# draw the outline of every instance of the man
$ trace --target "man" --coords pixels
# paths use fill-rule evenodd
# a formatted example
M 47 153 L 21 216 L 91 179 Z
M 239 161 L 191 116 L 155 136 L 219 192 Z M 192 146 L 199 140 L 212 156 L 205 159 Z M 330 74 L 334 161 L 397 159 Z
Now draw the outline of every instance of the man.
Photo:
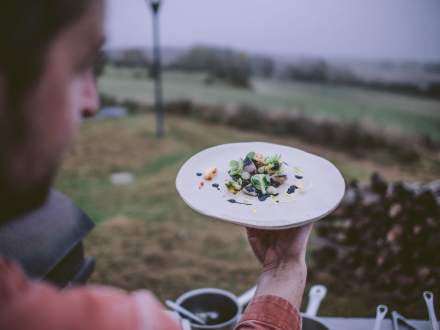
M 3 0 L 0 6 L 0 221 L 10 221 L 22 214 L 37 208 L 44 202 L 64 151 L 76 133 L 81 115 L 93 113 L 98 106 L 97 92 L 92 72 L 93 64 L 103 40 L 103 0 Z M 130 294 L 114 288 L 98 287 L 77 288 L 60 291 L 49 285 L 28 280 L 15 263 L 0 256 L 0 329 L 16 330 L 87 329 L 164 329 L 169 330 L 178 329 L 177 323 L 172 320 L 151 294 L 145 291 L 138 291 Z M 299 310 L 306 278 L 305 252 L 311 226 L 303 228 L 276 232 L 248 230 L 249 243 L 264 268 L 259 278 L 256 296 L 248 307 L 237 329 L 300 329 Z

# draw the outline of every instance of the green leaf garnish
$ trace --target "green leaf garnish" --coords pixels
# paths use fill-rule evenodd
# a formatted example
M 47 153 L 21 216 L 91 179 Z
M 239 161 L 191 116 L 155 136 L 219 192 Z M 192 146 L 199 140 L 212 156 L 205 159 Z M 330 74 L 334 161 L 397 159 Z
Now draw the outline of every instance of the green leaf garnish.
M 279 163 L 279 162 L 281 159 L 281 155 L 274 155 L 270 157 L 267 157 L 265 160 L 266 165 L 274 164 Z
M 235 161 L 237 160 L 231 160 L 230 163 L 230 167 L 229 174 L 232 176 L 240 176 L 243 170 L 243 166 L 244 166 L 243 160 Z
M 248 160 L 253 160 L 255 156 L 255 152 L 249 152 L 246 156 L 245 158 L 250 159 Z
M 251 177 L 251 183 L 256 189 L 261 191 L 264 194 L 266 194 L 267 188 L 269 187 L 270 183 L 270 178 L 268 175 L 264 174 L 258 174 Z

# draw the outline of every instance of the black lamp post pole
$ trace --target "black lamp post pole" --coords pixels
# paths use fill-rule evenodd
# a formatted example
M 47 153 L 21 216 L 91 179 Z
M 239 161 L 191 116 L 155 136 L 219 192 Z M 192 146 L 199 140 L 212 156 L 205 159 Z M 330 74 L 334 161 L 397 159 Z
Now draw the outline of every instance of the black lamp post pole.
M 161 65 L 160 40 L 159 33 L 159 19 L 160 1 L 151 1 L 151 7 L 153 15 L 153 73 L 155 81 L 155 99 L 156 121 L 156 136 L 161 139 L 164 135 L 164 122 L 163 103 L 162 88 Z

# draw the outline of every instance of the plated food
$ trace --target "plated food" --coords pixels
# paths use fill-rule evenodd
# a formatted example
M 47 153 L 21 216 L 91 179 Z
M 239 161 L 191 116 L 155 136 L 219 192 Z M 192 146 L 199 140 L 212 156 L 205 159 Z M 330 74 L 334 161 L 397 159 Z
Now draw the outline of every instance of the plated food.
M 289 178 L 289 169 L 292 170 L 288 163 L 282 160 L 282 154 L 277 154 L 268 156 L 252 151 L 247 153 L 245 157 L 231 160 L 227 172 L 227 179 L 222 186 L 216 182 L 209 184 L 205 184 L 209 181 L 214 181 L 218 174 L 218 169 L 214 166 L 209 167 L 202 172 L 197 172 L 195 176 L 203 177 L 203 180 L 198 182 L 198 186 L 199 190 L 205 187 L 210 186 L 221 192 L 223 186 L 229 193 L 243 197 L 251 197 L 260 201 L 265 201 L 270 197 L 274 198 L 284 194 L 288 196 L 295 193 L 298 189 L 304 192 L 304 185 L 296 182 L 303 179 L 302 171 L 297 166 L 290 172 L 290 176 L 293 176 L 296 184 L 285 185 Z M 235 204 L 251 206 L 253 201 L 243 200 L 238 200 L 227 195 L 223 195 L 226 201 Z M 285 202 L 286 198 L 271 199 L 277 204 L 281 201 Z M 291 198 L 287 201 L 293 201 Z
M 334 165 L 322 158 L 291 147 L 261 142 L 248 142 L 222 145 L 206 149 L 191 157 L 181 168 L 176 179 L 176 187 L 183 200 L 193 209 L 209 217 L 256 228 L 277 229 L 288 228 L 319 220 L 334 209 L 339 203 L 344 193 L 345 183 L 340 173 Z
M 282 190 L 283 186 L 286 182 L 289 176 L 284 172 L 284 168 L 287 163 L 283 162 L 281 154 L 277 154 L 270 156 L 264 156 L 263 154 L 250 151 L 245 157 L 238 160 L 231 160 L 229 164 L 230 168 L 228 172 L 230 180 L 226 181 L 225 185 L 229 192 L 236 194 L 242 191 L 245 194 L 252 197 L 257 197 L 261 202 L 272 196 L 278 196 Z M 285 192 L 294 192 L 294 188 L 290 187 Z

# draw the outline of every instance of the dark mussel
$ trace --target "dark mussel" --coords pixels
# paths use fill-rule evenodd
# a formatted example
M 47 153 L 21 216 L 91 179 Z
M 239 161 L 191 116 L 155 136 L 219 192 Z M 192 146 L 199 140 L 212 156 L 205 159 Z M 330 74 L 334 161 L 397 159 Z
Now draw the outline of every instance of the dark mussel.
M 287 175 L 275 175 L 271 177 L 271 185 L 272 185 L 277 188 L 281 185 L 285 183 L 287 179 Z
M 257 190 L 251 185 L 247 185 L 244 189 L 243 191 L 244 193 L 254 197 L 258 195 Z
M 244 164 L 244 171 L 245 171 L 252 174 L 253 172 L 254 174 L 257 170 L 257 169 L 253 161 L 248 158 L 247 157 L 244 161 L 243 166 Z

